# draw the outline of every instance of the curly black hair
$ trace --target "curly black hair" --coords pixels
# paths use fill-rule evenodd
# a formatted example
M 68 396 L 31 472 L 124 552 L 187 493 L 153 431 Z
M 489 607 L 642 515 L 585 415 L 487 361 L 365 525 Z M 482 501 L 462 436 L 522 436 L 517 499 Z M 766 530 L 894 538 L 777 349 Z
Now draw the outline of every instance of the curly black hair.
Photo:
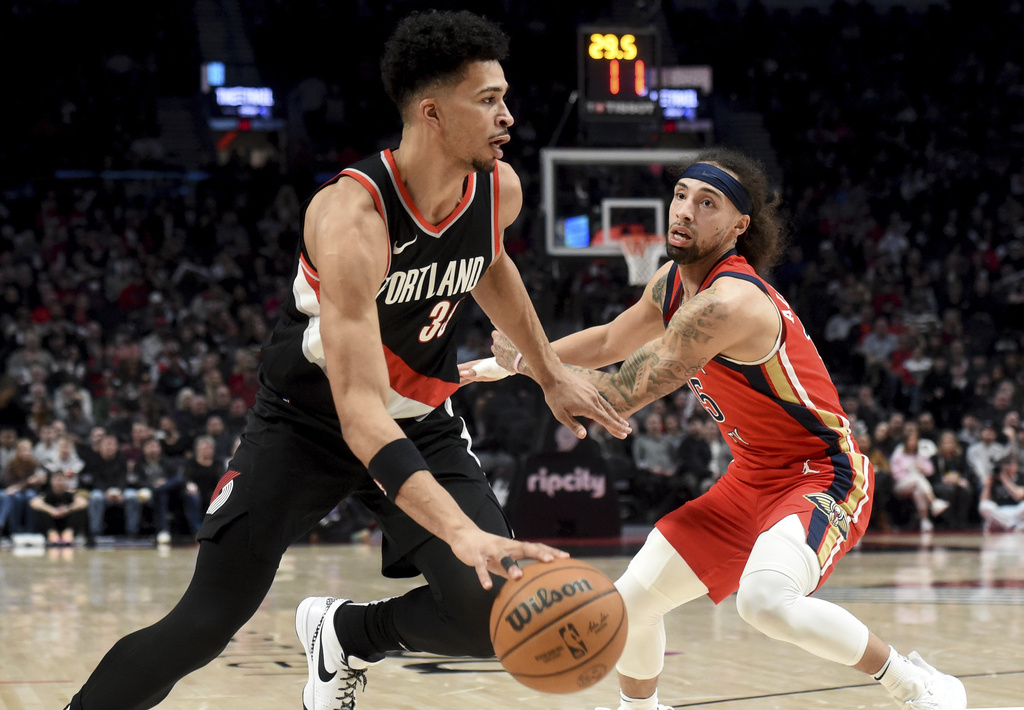
M 779 211 L 779 200 L 771 191 L 768 178 L 760 162 L 734 149 L 718 146 L 700 151 L 694 160 L 680 166 L 679 175 L 693 163 L 710 163 L 734 173 L 748 192 L 752 201 L 749 226 L 737 241 L 736 249 L 753 267 L 757 273 L 763 276 L 779 261 L 788 244 L 788 240 Z
M 401 20 L 386 44 L 381 62 L 381 70 L 385 90 L 400 111 L 404 111 L 405 105 L 409 99 L 428 86 L 459 81 L 466 64 L 475 61 L 503 61 L 508 55 L 509 38 L 497 25 L 488 19 L 465 10 L 456 12 L 431 10 L 413 13 Z

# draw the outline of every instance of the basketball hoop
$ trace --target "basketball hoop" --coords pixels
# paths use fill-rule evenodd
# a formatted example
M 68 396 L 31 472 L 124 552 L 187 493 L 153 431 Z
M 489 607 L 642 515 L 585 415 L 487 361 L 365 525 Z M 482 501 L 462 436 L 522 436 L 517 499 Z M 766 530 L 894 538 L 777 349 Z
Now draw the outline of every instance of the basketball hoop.
M 617 240 L 628 268 L 629 284 L 635 286 L 646 285 L 656 272 L 661 264 L 661 257 L 665 255 L 665 238 L 661 235 L 645 234 L 641 233 L 621 235 Z

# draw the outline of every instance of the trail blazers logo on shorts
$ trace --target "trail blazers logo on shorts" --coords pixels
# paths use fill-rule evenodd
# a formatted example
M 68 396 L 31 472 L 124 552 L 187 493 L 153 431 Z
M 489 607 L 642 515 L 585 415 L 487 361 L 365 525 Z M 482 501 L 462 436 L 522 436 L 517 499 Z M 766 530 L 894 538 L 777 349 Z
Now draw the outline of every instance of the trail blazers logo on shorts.
M 222 507 L 226 503 L 232 492 L 234 487 L 234 479 L 241 473 L 230 469 L 221 479 L 215 489 L 210 503 L 205 515 L 210 515 L 214 513 Z
M 827 516 L 830 524 L 836 528 L 844 539 L 848 538 L 849 526 L 849 522 L 847 514 L 832 497 L 824 493 L 814 493 L 803 496 L 810 501 Z

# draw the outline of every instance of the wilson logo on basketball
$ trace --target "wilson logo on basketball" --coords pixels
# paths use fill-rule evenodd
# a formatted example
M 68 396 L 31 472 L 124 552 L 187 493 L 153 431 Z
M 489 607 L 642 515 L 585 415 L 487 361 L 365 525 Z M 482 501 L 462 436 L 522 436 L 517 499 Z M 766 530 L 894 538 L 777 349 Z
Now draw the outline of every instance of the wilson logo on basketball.
M 525 601 L 519 603 L 504 619 L 515 632 L 521 631 L 531 620 L 534 614 L 540 614 L 566 599 L 582 593 L 593 592 L 593 588 L 588 580 L 583 577 L 572 582 L 567 583 L 556 589 L 539 589 Z

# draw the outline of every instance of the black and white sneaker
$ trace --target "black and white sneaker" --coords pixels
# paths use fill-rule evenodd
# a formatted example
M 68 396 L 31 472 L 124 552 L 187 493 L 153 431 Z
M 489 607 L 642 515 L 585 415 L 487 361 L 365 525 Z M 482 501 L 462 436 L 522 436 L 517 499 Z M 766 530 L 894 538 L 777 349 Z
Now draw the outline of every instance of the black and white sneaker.
M 380 661 L 367 661 L 350 654 L 346 655 L 335 630 L 334 621 L 335 612 L 349 600 L 326 597 L 310 597 L 303 600 L 297 608 L 295 620 L 296 633 L 305 651 L 309 676 L 302 693 L 303 710 L 353 710 L 356 704 L 355 693 L 357 685 L 361 691 L 366 685 L 365 670 Z

